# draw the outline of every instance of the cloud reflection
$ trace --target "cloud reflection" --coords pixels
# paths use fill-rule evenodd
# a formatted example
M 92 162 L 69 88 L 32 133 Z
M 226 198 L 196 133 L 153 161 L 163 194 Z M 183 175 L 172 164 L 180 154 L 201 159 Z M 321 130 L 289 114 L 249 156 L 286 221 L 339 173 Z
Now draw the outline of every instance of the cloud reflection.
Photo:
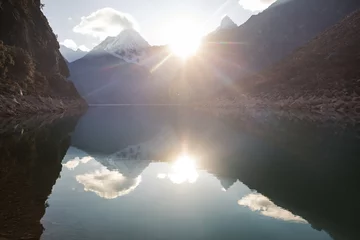
M 89 156 L 87 156 L 82 158 L 76 157 L 74 159 L 70 160 L 63 164 L 63 166 L 69 169 L 69 170 L 73 170 L 81 163 L 85 164 L 89 162 L 90 160 L 95 159 Z
M 286 210 L 274 204 L 271 200 L 264 196 L 255 192 L 244 197 L 238 201 L 238 205 L 245 206 L 249 208 L 253 211 L 255 211 L 259 212 L 263 215 L 269 217 L 282 220 L 284 221 L 288 221 L 302 223 L 308 223 L 304 219 L 299 216 L 297 216 Z
M 76 180 L 80 183 L 84 185 L 84 191 L 90 191 L 95 193 L 99 196 L 106 199 L 112 199 L 129 194 L 140 184 L 141 180 L 141 175 L 136 178 L 126 178 L 120 173 L 116 171 L 110 171 L 106 169 L 102 169 L 94 172 L 95 173 L 90 173 L 76 176 Z

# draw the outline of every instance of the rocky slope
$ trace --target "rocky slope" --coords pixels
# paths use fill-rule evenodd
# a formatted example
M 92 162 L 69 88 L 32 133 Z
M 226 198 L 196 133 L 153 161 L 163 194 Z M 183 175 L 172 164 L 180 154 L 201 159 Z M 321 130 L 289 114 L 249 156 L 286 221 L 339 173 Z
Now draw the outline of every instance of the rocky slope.
M 22 0 L 16 1 L 4 0 L 0 2 L 0 16 L 1 22 L 6 23 L 1 26 L 0 33 L 0 104 L 1 102 L 0 114 L 5 115 L 13 115 L 21 113 L 28 113 L 46 111 L 55 111 L 78 107 L 85 104 L 78 94 L 72 83 L 65 79 L 70 75 L 65 61 L 59 51 L 59 44 L 47 20 L 41 10 L 42 5 L 39 0 Z
M 317 35 L 329 27 L 333 25 L 355 10 L 360 7 L 360 1 L 354 0 L 298 0 L 282 1 L 280 0 L 264 11 L 253 16 L 245 23 L 237 28 L 219 32 L 215 32 L 206 38 L 207 44 L 207 51 L 210 54 L 229 62 L 234 62 L 238 64 L 238 69 L 234 68 L 233 71 L 238 71 L 235 73 L 228 76 L 236 76 L 238 80 L 239 77 L 257 72 L 274 64 L 293 52 L 297 48 L 305 44 Z
M 233 105 L 250 104 L 272 106 L 291 109 L 305 109 L 325 113 L 338 113 L 352 115 L 360 115 L 360 71 L 359 67 L 360 63 L 360 10 L 347 17 L 339 23 L 318 36 L 308 44 L 298 50 L 293 54 L 272 68 L 265 71 L 260 75 L 253 76 L 246 79 L 246 84 L 240 85 L 238 91 L 248 96 L 239 97 L 238 101 L 233 102 Z
M 219 91 L 231 92 L 235 85 L 253 84 L 252 79 L 247 77 L 254 75 L 276 64 L 288 56 L 299 47 L 304 45 L 323 31 L 337 23 L 346 16 L 360 7 L 360 1 L 352 0 L 279 0 L 266 10 L 252 17 L 241 26 L 229 29 L 217 30 L 205 37 L 201 48 L 193 59 L 179 71 L 173 82 L 185 85 L 177 87 L 180 96 L 184 94 L 186 99 L 197 102 L 215 98 Z M 225 17 L 225 21 L 231 21 Z

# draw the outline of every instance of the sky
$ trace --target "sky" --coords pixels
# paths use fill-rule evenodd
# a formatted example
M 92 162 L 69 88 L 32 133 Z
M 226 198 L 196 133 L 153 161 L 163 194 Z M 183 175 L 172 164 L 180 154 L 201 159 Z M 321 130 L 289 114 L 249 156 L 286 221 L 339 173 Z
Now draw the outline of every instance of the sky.
M 168 44 L 171 38 L 171 34 L 182 22 L 186 22 L 190 26 L 195 26 L 202 36 L 216 29 L 220 24 L 222 18 L 226 15 L 232 18 L 235 23 L 239 25 L 245 22 L 251 15 L 256 14 L 266 8 L 276 0 L 60 0 L 41 0 L 45 5 L 44 12 L 55 34 L 57 34 L 59 43 L 75 50 L 79 48 L 87 51 L 91 49 L 102 41 L 108 36 L 116 36 L 124 29 L 130 28 L 135 29 L 152 45 L 159 45 Z

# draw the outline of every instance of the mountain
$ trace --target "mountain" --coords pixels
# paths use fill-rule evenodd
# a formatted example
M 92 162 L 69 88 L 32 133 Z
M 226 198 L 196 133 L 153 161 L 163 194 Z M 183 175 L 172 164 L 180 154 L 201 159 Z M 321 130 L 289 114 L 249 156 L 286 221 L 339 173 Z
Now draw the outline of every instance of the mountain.
M 71 79 L 82 96 L 86 99 L 88 103 L 97 104 L 111 104 L 124 103 L 128 104 L 143 103 L 147 103 L 152 99 L 156 99 L 156 95 L 157 81 L 151 81 L 151 75 L 147 69 L 137 64 L 129 63 L 108 53 L 104 53 L 100 55 L 88 55 L 81 59 L 69 64 L 71 72 Z
M 69 71 L 65 61 L 59 51 L 59 44 L 46 18 L 42 13 L 40 0 L 35 0 L 29 1 L 25 0 L 13 1 L 5 0 L 7 1 L 1 1 L 0 18 L 2 22 L 6 22 L 6 26 L 2 26 L 0 30 L 0 106 L 0 115 L 15 115 L 21 113 L 34 113 L 54 111 L 64 111 L 64 109 L 81 107 L 84 103 L 71 82 L 66 80 L 69 75 Z
M 167 87 L 168 78 L 159 78 L 152 69 L 167 56 L 162 53 L 163 48 L 153 48 L 143 39 L 139 33 L 134 30 L 129 29 L 122 31 L 117 37 L 109 37 L 97 46 L 83 58 L 73 62 L 69 65 L 71 73 L 71 79 L 82 96 L 91 104 L 133 104 L 156 103 L 164 103 L 168 94 Z
M 222 20 L 220 25 L 217 29 L 216 31 L 229 29 L 233 29 L 238 27 L 229 16 L 225 16 Z
M 185 87 L 178 87 L 180 95 L 186 95 L 187 101 L 205 101 L 209 99 L 214 99 L 221 94 L 225 95 L 232 91 L 235 85 L 242 87 L 246 84 L 253 85 L 252 78 L 247 78 L 269 68 L 284 59 L 297 49 L 310 41 L 319 34 L 335 24 L 346 16 L 360 7 L 360 1 L 356 0 L 289 0 L 285 1 L 278 1 L 262 12 L 253 16 L 241 26 L 235 28 L 212 32 L 203 39 L 203 44 L 197 55 L 190 60 L 186 66 L 180 70 L 173 82 L 184 85 Z
M 297 48 L 305 44 L 320 33 L 338 22 L 346 16 L 360 7 L 360 1 L 356 0 L 288 0 L 286 1 L 278 1 L 264 11 L 257 15 L 253 15 L 249 20 L 242 25 L 234 29 L 229 29 L 225 31 L 215 32 L 209 35 L 205 40 L 207 43 L 205 47 L 207 51 L 220 58 L 228 61 L 237 63 L 240 68 L 235 78 L 254 73 L 264 69 L 274 64 L 293 52 Z M 220 42 L 223 44 L 214 44 L 214 42 Z
M 145 49 L 150 47 L 149 43 L 136 31 L 132 29 L 126 29 L 121 32 L 118 36 L 114 37 L 109 37 L 107 38 L 97 46 L 93 50 L 91 53 L 96 54 L 96 53 L 100 54 L 105 51 L 128 62 L 134 63 L 138 63 L 145 53 Z
M 219 176 L 217 177 L 220 182 L 220 183 L 225 191 L 229 190 L 229 189 L 237 180 L 237 179 L 225 177 Z
M 72 49 L 65 47 L 67 46 L 61 45 L 60 46 L 60 51 L 63 56 L 68 62 L 72 62 L 79 59 L 83 57 L 88 53 L 84 51 L 78 49 L 75 51 Z
M 333 111 L 349 113 L 360 113 L 360 67 L 359 69 L 360 61 L 360 9 L 336 25 L 321 34 L 309 43 L 275 66 L 267 70 L 260 76 L 255 76 L 251 77 L 246 81 L 254 83 L 255 87 L 249 87 L 243 92 L 251 92 L 256 98 L 279 105 L 286 107 L 290 105 L 293 109 L 297 107 L 304 108 L 309 108 L 319 111 Z

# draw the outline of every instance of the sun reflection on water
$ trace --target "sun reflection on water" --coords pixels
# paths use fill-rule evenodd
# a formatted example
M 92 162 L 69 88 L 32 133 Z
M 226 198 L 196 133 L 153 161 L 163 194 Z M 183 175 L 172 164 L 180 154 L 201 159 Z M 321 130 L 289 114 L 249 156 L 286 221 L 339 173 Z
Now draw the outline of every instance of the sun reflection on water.
M 175 184 L 191 183 L 195 183 L 197 181 L 198 177 L 199 176 L 197 171 L 195 158 L 186 154 L 182 154 L 173 162 L 171 168 L 170 173 L 166 174 L 160 173 L 162 174 L 158 174 L 158 178 L 163 179 L 167 178 L 172 182 Z

